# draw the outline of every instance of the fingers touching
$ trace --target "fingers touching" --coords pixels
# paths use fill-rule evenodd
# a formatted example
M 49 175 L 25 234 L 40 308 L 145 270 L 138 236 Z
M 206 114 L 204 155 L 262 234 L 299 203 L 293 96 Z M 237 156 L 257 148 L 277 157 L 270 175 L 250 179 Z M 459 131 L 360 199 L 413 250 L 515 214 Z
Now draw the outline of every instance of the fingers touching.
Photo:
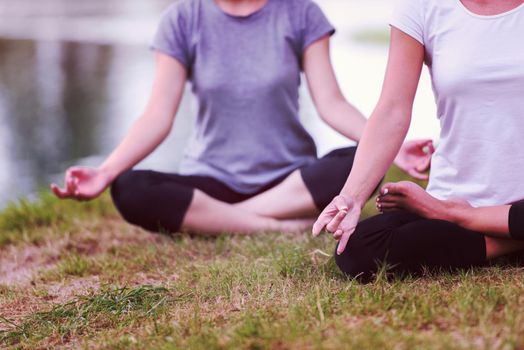
M 405 143 L 395 161 L 397 165 L 415 179 L 422 180 L 427 180 L 429 176 L 425 173 L 429 170 L 432 156 L 435 151 L 433 141 L 429 139 L 423 140 L 416 140 Z
M 321 214 L 319 218 L 313 227 L 313 233 L 316 237 L 324 228 L 329 232 L 333 234 L 333 238 L 340 242 L 337 249 L 337 254 L 341 254 L 345 249 L 350 237 L 353 233 L 360 216 L 360 207 L 350 200 L 342 196 L 337 196 Z
M 53 192 L 57 197 L 62 199 L 67 198 L 70 196 L 68 191 L 69 190 L 60 188 L 58 185 L 54 184 L 52 184 L 51 187 L 51 189 Z
M 435 153 L 435 148 L 434 144 L 432 140 L 427 140 L 427 141 L 424 147 L 426 148 L 424 150 L 426 154 L 431 155 L 434 153 Z
M 340 210 L 330 222 L 326 225 L 326 229 L 328 232 L 335 233 L 346 216 L 347 214 L 347 210 Z
M 432 140 L 427 140 L 422 147 L 424 155 L 422 159 L 419 164 L 415 168 L 415 178 L 423 180 L 426 180 L 430 177 L 425 173 L 430 169 L 432 157 L 435 151 L 435 148 Z
M 346 202 L 342 196 L 337 196 L 322 212 L 316 222 L 314 223 L 312 232 L 315 237 L 319 235 L 325 227 L 329 232 L 335 232 L 340 223 L 348 213 L 348 206 Z
M 53 183 L 51 186 L 51 189 L 56 196 L 61 199 L 74 197 L 79 195 L 78 184 L 79 184 L 79 180 L 78 176 L 81 175 L 80 172 L 81 170 L 78 168 L 71 168 L 66 171 L 64 182 L 65 183 L 64 188 L 62 188 L 56 184 Z
M 346 213 L 349 209 L 345 199 L 342 195 L 340 195 L 334 198 L 334 204 L 337 210 L 342 211 L 346 211 Z

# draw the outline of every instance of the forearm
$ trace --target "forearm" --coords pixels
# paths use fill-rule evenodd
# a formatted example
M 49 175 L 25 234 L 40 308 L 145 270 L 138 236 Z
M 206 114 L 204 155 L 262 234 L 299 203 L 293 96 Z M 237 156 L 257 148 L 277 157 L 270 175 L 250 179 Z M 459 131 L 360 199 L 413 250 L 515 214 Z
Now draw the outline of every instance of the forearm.
M 152 118 L 145 115 L 136 121 L 124 139 L 99 168 L 106 173 L 109 179 L 111 183 L 118 175 L 134 166 L 155 150 L 163 141 L 169 133 L 172 123 L 164 118 Z
M 358 203 L 363 206 L 383 177 L 397 154 L 407 133 L 411 118 L 406 109 L 398 109 L 379 105 L 368 121 L 358 148 L 352 170 L 341 194 L 352 198 Z
M 358 142 L 361 140 L 364 129 L 366 125 L 366 119 L 362 113 L 355 107 L 349 103 L 343 98 L 330 102 L 327 107 L 320 111 L 321 118 L 332 128 L 344 136 L 350 139 Z

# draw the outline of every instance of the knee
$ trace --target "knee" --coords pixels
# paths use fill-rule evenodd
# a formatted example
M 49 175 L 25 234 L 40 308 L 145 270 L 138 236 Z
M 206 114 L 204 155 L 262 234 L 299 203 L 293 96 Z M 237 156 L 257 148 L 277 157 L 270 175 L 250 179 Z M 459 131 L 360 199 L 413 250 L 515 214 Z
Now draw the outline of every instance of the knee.
M 133 224 L 139 224 L 137 219 L 142 211 L 141 205 L 144 203 L 143 197 L 145 192 L 145 172 L 141 171 L 136 171 L 130 170 L 120 175 L 113 183 L 111 187 L 111 196 L 114 204 L 124 219 Z
M 335 252 L 335 261 L 340 270 L 348 277 L 362 281 L 369 281 L 377 271 L 377 266 L 376 262 L 378 257 L 376 252 L 368 250 L 366 251 L 359 250 L 348 246 L 343 253 L 339 255 Z
M 366 231 L 364 227 L 357 227 L 357 231 L 352 235 L 344 252 L 339 255 L 335 252 L 335 261 L 340 270 L 346 275 L 351 278 L 366 282 L 372 279 L 380 268 L 386 258 L 388 234 L 386 232 Z
M 138 226 L 148 231 L 155 232 L 176 232 L 181 228 L 184 217 L 192 200 L 193 192 L 193 188 L 179 183 L 172 175 L 159 173 L 152 171 L 128 171 L 119 176 L 113 183 L 111 190 L 113 201 L 116 207 L 124 219 L 131 224 Z

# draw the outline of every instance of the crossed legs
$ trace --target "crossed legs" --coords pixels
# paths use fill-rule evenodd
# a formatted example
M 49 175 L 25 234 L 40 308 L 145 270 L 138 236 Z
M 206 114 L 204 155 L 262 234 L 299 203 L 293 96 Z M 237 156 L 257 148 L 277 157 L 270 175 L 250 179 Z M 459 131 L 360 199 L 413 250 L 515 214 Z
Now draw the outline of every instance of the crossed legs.
M 154 232 L 176 232 L 181 230 L 211 235 L 221 234 L 225 232 L 247 234 L 262 231 L 275 231 L 296 232 L 304 229 L 310 225 L 316 209 L 312 200 L 307 201 L 308 191 L 297 172 L 292 174 L 281 183 L 270 189 L 243 202 L 250 197 L 236 193 L 214 179 L 161 173 L 150 171 L 130 171 L 120 176 L 112 186 L 112 194 L 115 205 L 128 222 Z M 278 211 L 279 205 L 274 205 L 272 212 L 264 209 L 271 200 L 278 204 L 288 198 L 299 197 L 303 200 L 292 202 L 286 210 Z
M 226 232 L 247 234 L 260 231 L 271 231 L 298 232 L 307 229 L 312 223 L 317 210 L 307 188 L 301 178 L 299 171 L 295 171 L 277 186 L 244 201 L 234 204 L 226 203 L 218 200 L 199 190 L 195 190 L 193 197 L 182 223 L 182 230 L 195 231 L 210 234 Z
M 310 227 L 319 211 L 340 191 L 350 172 L 357 147 L 349 147 L 332 151 L 322 158 L 293 172 L 284 178 L 275 180 L 254 194 L 244 194 L 236 192 L 217 179 L 199 176 L 186 176 L 148 171 L 129 171 L 119 176 L 113 184 L 111 191 L 114 203 L 122 215 L 128 222 L 154 232 L 177 232 L 181 230 L 210 235 L 216 235 L 226 232 L 230 233 L 247 234 L 262 231 L 299 232 Z

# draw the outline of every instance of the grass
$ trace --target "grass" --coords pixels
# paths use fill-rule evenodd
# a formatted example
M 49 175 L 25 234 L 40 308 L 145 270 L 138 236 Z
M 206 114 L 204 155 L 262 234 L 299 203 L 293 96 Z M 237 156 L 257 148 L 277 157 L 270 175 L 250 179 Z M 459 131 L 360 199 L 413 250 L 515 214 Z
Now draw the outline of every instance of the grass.
M 42 191 L 37 200 L 32 202 L 23 198 L 18 202 L 9 204 L 0 215 L 0 247 L 17 243 L 38 243 L 44 240 L 46 236 L 53 233 L 48 229 L 54 229 L 62 234 L 77 224 L 79 220 L 85 220 L 105 218 L 116 214 L 110 203 L 109 196 L 105 195 L 100 200 L 87 203 L 81 203 L 70 201 L 58 201 L 51 193 Z
M 105 196 L 98 202 L 83 205 L 46 199 L 40 202 L 10 207 L 0 220 L 10 230 L 1 230 L 2 250 L 57 246 L 54 262 L 36 270 L 30 281 L 11 284 L 0 283 L 0 345 L 8 348 L 161 349 L 364 349 L 372 348 L 419 349 L 524 349 L 524 274 L 520 267 L 512 265 L 496 265 L 455 274 L 444 273 L 400 280 L 387 280 L 380 273 L 372 283 L 362 285 L 339 274 L 331 256 L 335 244 L 327 236 L 313 240 L 308 234 L 293 236 L 271 233 L 249 237 L 223 236 L 215 239 L 181 236 L 174 238 L 150 234 L 129 226 L 118 219 Z M 397 180 L 403 176 L 393 168 L 386 180 Z M 367 206 L 366 215 L 373 214 L 372 207 Z M 19 213 L 30 213 L 28 218 Z
M 97 328 L 102 328 L 114 326 L 124 326 L 148 316 L 156 316 L 158 311 L 164 307 L 166 300 L 167 289 L 161 287 L 145 286 L 141 286 L 134 288 L 109 288 L 87 297 L 81 297 L 62 305 L 58 305 L 48 311 L 42 311 L 25 317 L 21 323 L 17 324 L 4 318 L 3 322 L 8 325 L 7 329 L 0 333 L 0 340 L 8 345 L 19 344 L 24 341 L 37 342 L 42 339 L 47 339 L 53 336 L 55 341 L 62 342 L 76 336 L 82 336 L 89 331 L 93 331 Z

